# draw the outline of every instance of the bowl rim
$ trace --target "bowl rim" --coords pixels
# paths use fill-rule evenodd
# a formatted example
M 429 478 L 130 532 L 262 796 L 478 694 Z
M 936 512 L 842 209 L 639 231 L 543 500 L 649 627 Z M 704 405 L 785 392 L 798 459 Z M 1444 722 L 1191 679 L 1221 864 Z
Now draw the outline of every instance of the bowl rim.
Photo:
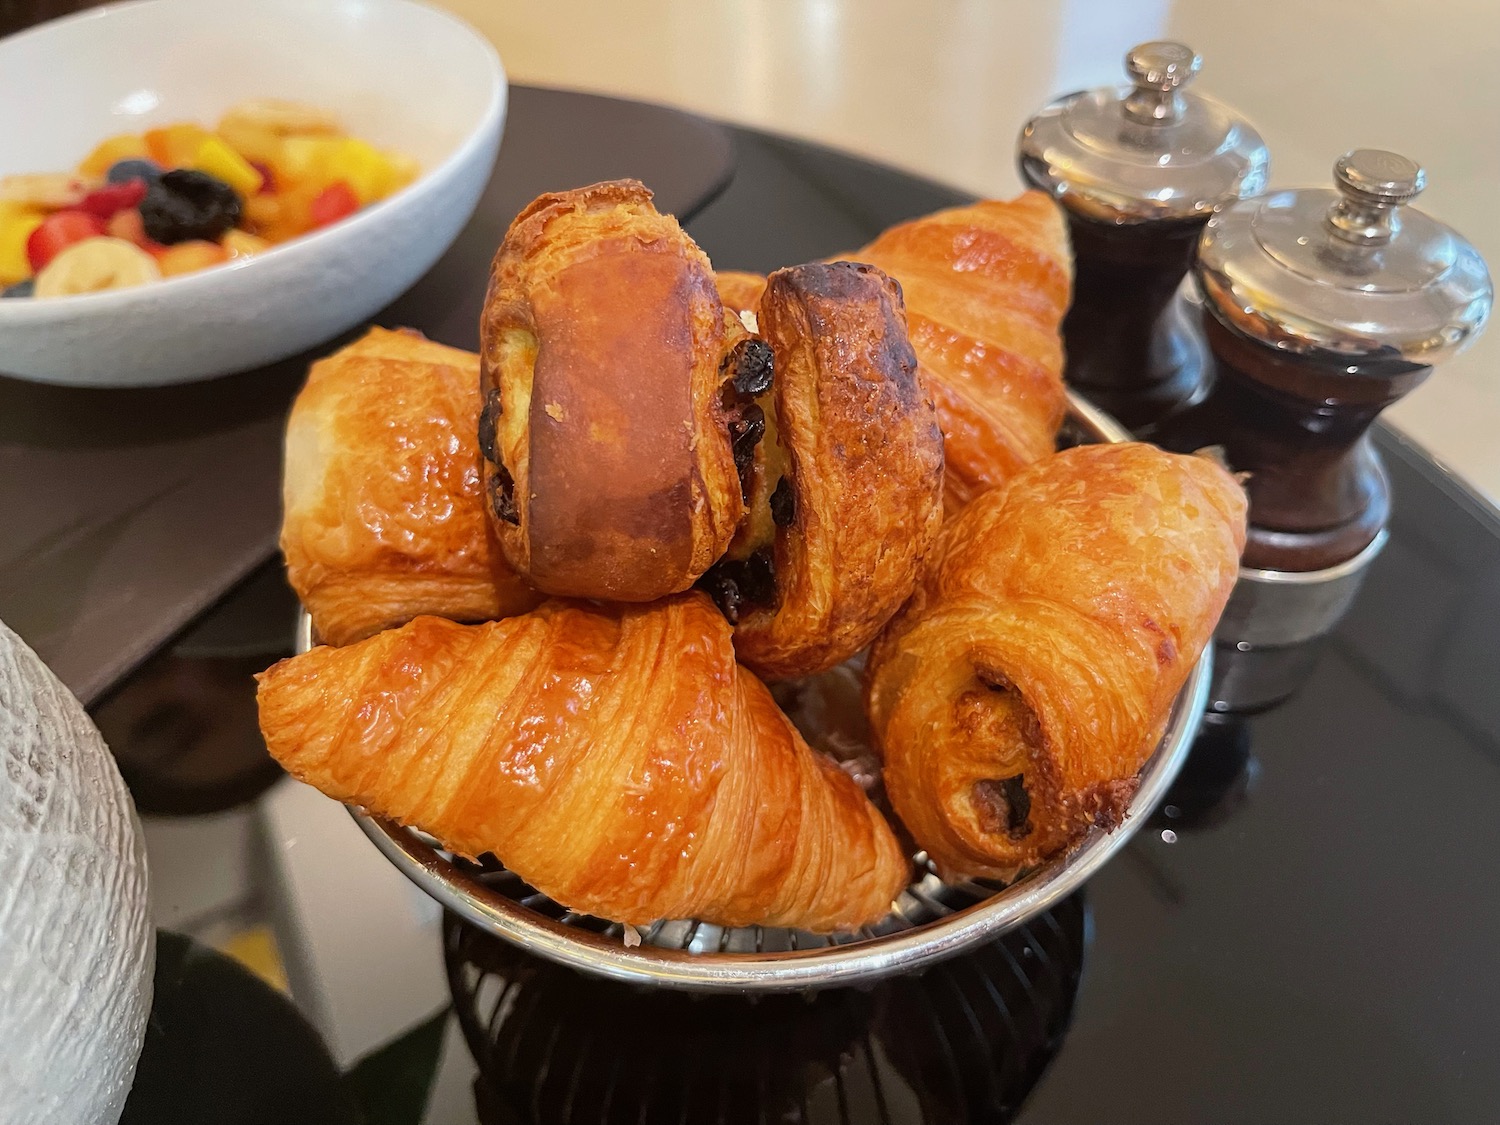
M 471 24 L 451 12 L 417 0 L 353 0 L 358 4 L 373 7 L 416 9 L 449 22 L 481 50 L 489 83 L 488 96 L 479 121 L 443 160 L 394 193 L 330 225 L 303 234 L 248 257 L 226 261 L 204 269 L 122 289 L 40 298 L 0 299 L 0 324 L 48 317 L 60 309 L 88 311 L 127 307 L 150 296 L 179 292 L 193 284 L 204 285 L 212 278 L 227 278 L 247 270 L 256 263 L 271 260 L 296 268 L 297 263 L 315 256 L 335 239 L 349 237 L 350 232 L 361 232 L 453 176 L 488 143 L 507 112 L 509 81 L 501 58 L 493 43 Z M 107 4 L 65 15 L 0 39 L 0 49 L 25 38 L 38 37 L 62 26 L 102 19 L 127 11 L 159 7 L 182 6 L 202 7 L 196 0 L 118 0 Z M 347 7 L 350 0 L 300 0 L 299 6 L 307 7 L 320 3 L 329 8 Z M 227 7 L 231 0 L 219 0 Z
M 1176 698 L 1163 737 L 1139 771 L 1140 784 L 1121 824 L 1108 832 L 1094 827 L 1070 853 L 1031 871 L 986 899 L 909 929 L 808 948 L 769 952 L 697 952 L 649 945 L 625 946 L 620 938 L 551 919 L 502 894 L 457 866 L 417 831 L 346 805 L 361 829 L 395 868 L 447 909 L 469 923 L 528 952 L 593 975 L 620 982 L 685 991 L 736 994 L 805 991 L 866 984 L 890 976 L 913 972 L 1004 934 L 1073 893 L 1129 841 L 1146 822 L 1184 763 L 1209 701 L 1214 646 L 1207 644 Z M 1115 443 L 1135 440 L 1118 422 L 1069 389 L 1069 417 L 1083 426 L 1095 441 Z M 312 647 L 311 619 L 304 609 L 299 612 L 295 650 L 300 653 Z

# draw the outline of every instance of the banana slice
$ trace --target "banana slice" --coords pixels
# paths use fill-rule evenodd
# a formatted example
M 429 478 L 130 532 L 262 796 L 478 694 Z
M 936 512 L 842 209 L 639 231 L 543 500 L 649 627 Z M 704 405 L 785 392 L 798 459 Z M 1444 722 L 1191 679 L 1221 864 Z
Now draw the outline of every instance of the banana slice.
M 161 278 L 160 270 L 151 255 L 139 247 L 122 239 L 101 236 L 83 240 L 63 249 L 37 274 L 34 293 L 36 297 L 55 297 L 131 287 Z
M 289 100 L 266 98 L 246 100 L 230 108 L 220 122 L 219 131 L 243 128 L 265 131 L 278 136 L 333 134 L 339 132 L 341 127 L 337 118 L 322 109 Z
M 53 210 L 76 206 L 89 192 L 90 184 L 80 177 L 64 173 L 11 174 L 0 179 L 0 201 Z

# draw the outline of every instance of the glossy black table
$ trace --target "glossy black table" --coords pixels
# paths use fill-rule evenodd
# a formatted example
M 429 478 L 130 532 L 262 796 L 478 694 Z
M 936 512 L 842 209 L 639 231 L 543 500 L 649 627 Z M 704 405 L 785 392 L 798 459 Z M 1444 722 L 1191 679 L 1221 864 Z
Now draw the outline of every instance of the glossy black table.
M 813 1012 L 843 1003 L 856 1029 L 848 1038 L 805 1039 L 800 1009 L 781 1017 L 750 1005 L 722 1007 L 716 1023 L 693 998 L 633 998 L 497 950 L 465 953 L 556 993 L 554 1022 L 520 1032 L 481 1090 L 487 1120 L 559 1122 L 583 1111 L 590 1085 L 626 1071 L 636 1041 L 651 1033 L 628 1013 L 687 1021 L 696 1034 L 675 1040 L 678 1060 L 659 1082 L 732 1083 L 685 1120 L 1005 1121 L 1030 1123 L 1496 1122 L 1500 1112 L 1500 680 L 1500 525 L 1493 512 L 1392 432 L 1376 435 L 1393 477 L 1396 513 L 1390 542 L 1349 615 L 1310 661 L 1305 684 L 1285 704 L 1212 733 L 1190 762 L 1192 783 L 1068 907 L 1080 938 L 1070 964 L 1048 970 L 1066 985 L 1025 1062 L 1004 1072 L 1026 1080 L 1005 1088 L 973 1075 L 991 1063 L 1002 1071 L 1015 1044 L 986 1017 L 985 978 L 965 968 L 893 988 L 943 990 L 955 1023 L 887 1019 L 911 998 L 885 990 L 807 1002 Z M 735 175 L 727 190 L 687 225 L 718 266 L 764 270 L 855 247 L 889 223 L 961 200 L 958 192 L 816 147 L 735 128 Z M 747 1023 L 763 1028 L 757 1049 L 802 1088 L 767 1106 L 764 1070 L 741 1074 L 726 1061 L 751 1048 L 732 1038 Z M 591 1030 L 576 1089 L 559 1087 L 549 1051 L 582 1030 Z M 1051 956 L 1043 946 L 996 948 L 1015 979 L 1028 980 L 1024 961 Z M 1000 995 L 1009 1028 L 1025 1031 L 1026 1002 Z M 471 302 L 484 280 L 455 278 L 454 302 Z

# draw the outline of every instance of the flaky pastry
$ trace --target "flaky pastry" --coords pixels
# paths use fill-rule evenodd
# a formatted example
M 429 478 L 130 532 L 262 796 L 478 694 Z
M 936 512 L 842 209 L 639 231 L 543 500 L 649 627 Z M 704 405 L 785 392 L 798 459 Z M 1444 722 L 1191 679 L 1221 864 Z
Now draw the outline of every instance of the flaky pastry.
M 355 343 L 314 364 L 292 408 L 286 434 L 281 542 L 290 582 L 325 642 L 343 645 L 426 613 L 468 622 L 488 620 L 531 609 L 540 599 L 504 561 L 488 528 L 481 500 L 482 482 L 476 436 L 479 409 L 478 356 L 426 340 L 416 333 L 375 328 Z
M 789 926 L 823 932 L 857 927 L 883 917 L 908 878 L 908 860 L 881 815 L 847 775 L 808 747 L 759 681 L 736 664 L 728 623 L 704 595 L 690 592 L 649 606 L 598 607 L 552 600 L 531 613 L 476 627 L 426 617 L 345 648 L 319 648 L 279 663 L 259 677 L 260 723 L 269 750 L 292 774 L 334 797 L 431 833 L 451 849 L 474 857 L 489 852 L 533 886 L 574 910 L 641 926 L 660 918 L 693 918 L 716 924 Z
M 505 556 L 533 585 L 549 593 L 626 601 L 647 601 L 685 589 L 726 549 L 744 510 L 719 391 L 719 373 L 726 349 L 725 316 L 706 257 L 673 219 L 654 210 L 650 192 L 636 181 L 621 180 L 539 197 L 515 218 L 494 260 L 481 324 L 484 409 L 479 443 L 488 465 L 488 504 Z
M 973 502 L 944 528 L 934 565 L 918 594 L 872 649 L 867 666 L 867 706 L 884 759 L 884 779 L 893 807 L 916 840 L 946 874 L 1007 876 L 1069 850 L 1092 827 L 1118 825 L 1138 784 L 1137 774 L 1163 733 L 1175 697 L 1209 639 L 1235 581 L 1245 537 L 1246 494 L 1230 473 L 1208 457 L 1170 454 L 1141 443 L 1082 446 L 1041 460 Z

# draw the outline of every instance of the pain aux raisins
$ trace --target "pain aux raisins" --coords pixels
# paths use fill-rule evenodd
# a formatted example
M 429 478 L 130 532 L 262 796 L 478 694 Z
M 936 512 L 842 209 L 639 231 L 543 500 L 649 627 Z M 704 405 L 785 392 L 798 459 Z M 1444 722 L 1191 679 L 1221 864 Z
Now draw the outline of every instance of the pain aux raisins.
M 695 585 L 709 594 L 731 625 L 737 624 L 747 608 L 770 608 L 776 604 L 777 598 L 774 556 L 771 547 L 762 547 L 743 559 L 722 559 L 707 571 Z
M 519 512 L 514 497 L 514 480 L 503 464 L 497 464 L 489 479 L 490 500 L 497 518 L 514 526 L 520 525 Z
M 491 463 L 497 465 L 503 462 L 498 449 L 497 434 L 499 421 L 504 412 L 500 392 L 496 387 L 488 392 L 479 418 L 478 429 L 478 445 L 483 457 Z
M 743 499 L 747 504 L 750 499 L 750 488 L 755 448 L 765 435 L 766 421 L 763 409 L 758 404 L 752 403 L 743 409 L 739 417 L 730 422 L 728 430 L 731 441 L 732 455 L 740 479 Z
M 726 365 L 733 364 L 731 382 L 736 393 L 744 397 L 754 397 L 765 393 L 772 385 L 774 373 L 774 356 L 771 347 L 762 340 L 752 338 L 739 342 L 726 359 Z
M 796 513 L 796 499 L 794 490 L 788 477 L 782 476 L 768 499 L 772 519 L 777 527 L 786 528 L 794 522 Z

